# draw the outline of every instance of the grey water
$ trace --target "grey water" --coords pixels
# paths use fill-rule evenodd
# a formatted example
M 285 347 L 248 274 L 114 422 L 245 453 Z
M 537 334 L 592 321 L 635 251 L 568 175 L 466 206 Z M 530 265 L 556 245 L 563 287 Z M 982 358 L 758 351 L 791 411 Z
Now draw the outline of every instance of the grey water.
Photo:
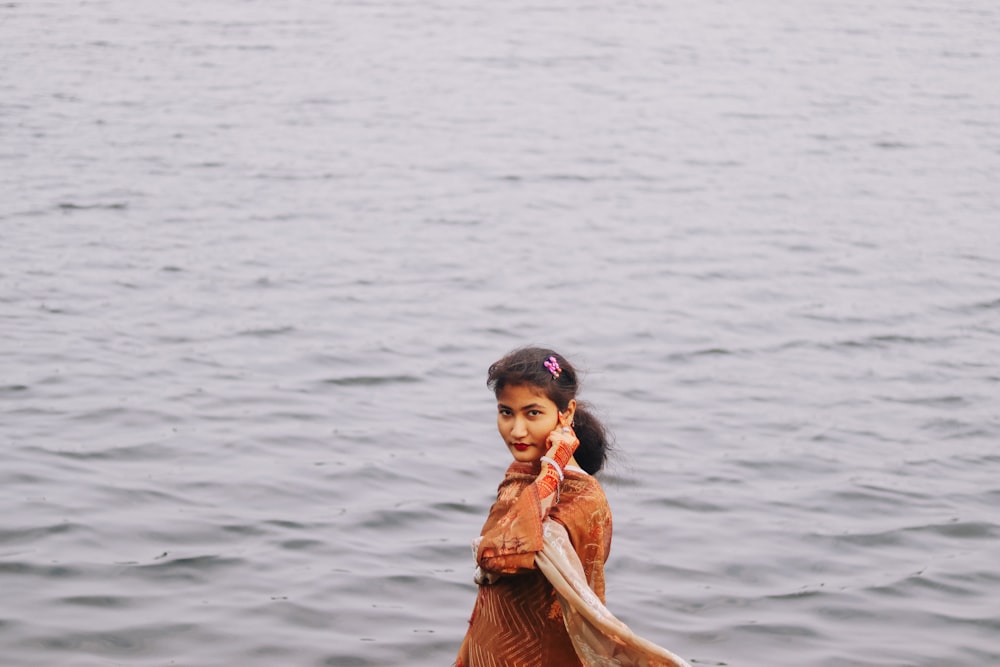
M 0 658 L 3 667 L 450 665 L 475 597 L 470 550 L 509 458 L 496 432 L 485 368 L 508 349 L 530 343 L 554 346 L 586 370 L 584 393 L 616 435 L 619 453 L 602 477 L 616 521 L 608 580 L 608 607 L 636 631 L 701 666 L 778 667 L 1000 666 L 1000 8 L 993 0 L 846 2 L 751 0 L 542 2 L 15 0 L 0 4 Z

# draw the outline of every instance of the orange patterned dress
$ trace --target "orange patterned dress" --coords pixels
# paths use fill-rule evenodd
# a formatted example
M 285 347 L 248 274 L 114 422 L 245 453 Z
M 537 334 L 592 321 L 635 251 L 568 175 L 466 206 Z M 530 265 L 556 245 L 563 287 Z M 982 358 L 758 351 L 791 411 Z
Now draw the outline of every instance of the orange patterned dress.
M 489 581 L 480 585 L 468 630 L 455 663 L 456 667 L 580 667 L 581 663 L 566 628 L 560 603 L 552 586 L 535 564 L 535 556 L 543 547 L 543 531 L 539 500 L 534 482 L 540 471 L 540 463 L 514 462 L 508 469 L 482 531 L 476 554 L 481 571 Z M 604 492 L 596 479 L 579 469 L 567 468 L 558 501 L 547 516 L 564 527 L 582 564 L 587 583 L 603 603 L 604 599 L 604 565 L 609 555 L 612 527 L 610 510 Z

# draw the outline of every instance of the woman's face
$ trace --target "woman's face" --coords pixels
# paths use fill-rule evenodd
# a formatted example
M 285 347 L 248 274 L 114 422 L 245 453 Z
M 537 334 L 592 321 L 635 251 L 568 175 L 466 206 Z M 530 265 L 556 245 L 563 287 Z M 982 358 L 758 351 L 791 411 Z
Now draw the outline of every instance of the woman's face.
M 530 385 L 505 386 L 498 396 L 498 412 L 497 421 L 499 433 L 516 461 L 523 462 L 536 461 L 547 452 L 546 440 L 550 432 L 556 428 L 559 423 L 559 412 L 556 404 L 535 387 Z M 576 402 L 571 400 L 567 412 L 568 421 L 572 420 Z

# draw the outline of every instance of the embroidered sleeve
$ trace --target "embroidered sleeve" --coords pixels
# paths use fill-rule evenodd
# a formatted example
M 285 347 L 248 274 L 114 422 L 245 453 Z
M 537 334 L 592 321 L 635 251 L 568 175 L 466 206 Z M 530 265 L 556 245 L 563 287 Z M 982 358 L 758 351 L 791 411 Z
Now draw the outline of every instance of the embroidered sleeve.
M 501 486 L 497 501 L 494 505 L 484 527 L 478 549 L 477 562 L 484 570 L 505 574 L 511 574 L 521 570 L 534 568 L 534 555 L 543 547 L 542 525 L 538 492 L 534 484 L 512 486 L 506 482 Z

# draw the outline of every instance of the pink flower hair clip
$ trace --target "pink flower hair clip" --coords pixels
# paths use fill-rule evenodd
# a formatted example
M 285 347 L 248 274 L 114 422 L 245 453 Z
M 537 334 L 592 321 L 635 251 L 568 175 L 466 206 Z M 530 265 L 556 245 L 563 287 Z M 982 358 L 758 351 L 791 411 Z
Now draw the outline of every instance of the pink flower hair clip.
M 562 370 L 557 360 L 554 356 L 551 356 L 542 363 L 546 368 L 552 375 L 554 379 L 558 379 L 562 372 Z

